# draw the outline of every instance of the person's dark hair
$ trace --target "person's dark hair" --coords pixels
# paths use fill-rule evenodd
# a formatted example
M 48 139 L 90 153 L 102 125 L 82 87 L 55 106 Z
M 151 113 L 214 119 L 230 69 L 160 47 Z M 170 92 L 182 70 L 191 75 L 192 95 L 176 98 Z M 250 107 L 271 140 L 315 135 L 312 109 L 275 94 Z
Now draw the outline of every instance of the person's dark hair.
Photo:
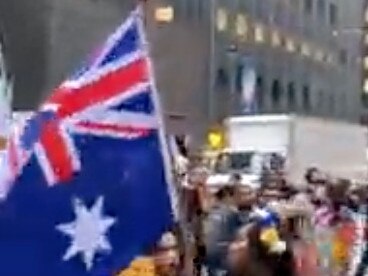
M 184 135 L 177 135 L 179 136 L 175 136 L 175 140 L 178 147 L 178 149 L 180 153 L 181 154 L 185 157 L 188 157 L 188 149 L 186 144 L 185 137 Z
M 234 182 L 240 182 L 242 180 L 242 176 L 238 173 L 234 173 L 233 175 L 232 173 L 231 180 Z
M 298 190 L 291 186 L 285 186 L 287 187 L 283 187 L 281 190 L 283 194 L 285 200 L 289 200 L 290 199 L 298 194 Z
M 309 183 L 313 183 L 317 180 L 315 178 L 314 180 L 314 175 L 320 171 L 317 168 L 313 167 L 308 169 L 307 170 L 304 177 L 307 182 Z
M 221 200 L 229 196 L 234 196 L 235 192 L 233 187 L 229 186 L 225 186 L 221 188 L 216 192 L 217 193 L 215 195 L 216 199 Z

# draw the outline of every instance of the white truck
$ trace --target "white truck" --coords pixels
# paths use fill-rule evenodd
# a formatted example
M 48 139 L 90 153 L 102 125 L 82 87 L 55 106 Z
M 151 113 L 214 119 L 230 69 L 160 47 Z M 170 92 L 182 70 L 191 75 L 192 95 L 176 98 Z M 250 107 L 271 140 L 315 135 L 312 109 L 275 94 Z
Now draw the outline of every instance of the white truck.
M 230 117 L 226 122 L 228 146 L 220 155 L 214 166 L 213 171 L 207 182 L 211 186 L 223 185 L 230 181 L 231 174 L 236 173 L 242 175 L 242 182 L 256 187 L 260 185 L 260 177 L 263 167 L 282 166 L 288 179 L 295 185 L 303 184 L 306 168 L 317 167 L 332 176 L 360 180 L 366 179 L 367 174 L 367 159 L 366 155 L 367 141 L 367 131 L 363 126 L 348 123 L 317 118 L 304 117 L 293 115 L 261 115 L 253 116 Z

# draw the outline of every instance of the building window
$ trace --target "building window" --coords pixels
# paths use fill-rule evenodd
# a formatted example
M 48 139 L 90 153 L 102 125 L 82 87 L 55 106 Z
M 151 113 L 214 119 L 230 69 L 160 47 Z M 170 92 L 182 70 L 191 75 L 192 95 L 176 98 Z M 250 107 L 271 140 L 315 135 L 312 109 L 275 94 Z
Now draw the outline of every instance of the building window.
M 330 25 L 336 25 L 337 21 L 337 6 L 335 4 L 331 3 L 329 5 L 329 21 Z
M 323 57 L 323 61 L 328 64 L 329 62 L 329 54 L 328 53 L 324 53 Z
M 229 83 L 229 78 L 224 68 L 220 68 L 217 70 L 216 77 L 216 86 L 219 87 L 226 87 Z
M 345 50 L 340 50 L 339 55 L 339 62 L 344 65 L 345 64 L 347 64 L 348 57 L 347 56 L 347 51 Z
M 319 113 L 322 114 L 324 113 L 325 101 L 324 93 L 321 89 L 318 93 L 318 97 L 317 108 Z
M 368 23 L 368 7 L 365 11 L 365 13 L 364 18 L 366 23 Z
M 340 102 L 338 104 L 338 111 L 343 117 L 347 112 L 347 108 L 348 102 L 345 94 L 342 94 L 340 97 Z
M 334 56 L 332 54 L 328 54 L 327 57 L 327 61 L 329 64 L 333 64 L 334 62 Z
M 297 10 L 299 9 L 300 1 L 290 0 L 289 2 L 289 6 L 292 6 L 290 7 L 296 10 Z
M 311 14 L 313 10 L 313 0 L 304 0 L 304 10 L 306 14 Z
M 329 109 L 331 114 L 334 114 L 335 112 L 335 99 L 334 95 L 331 94 L 329 97 Z
M 305 43 L 303 45 L 302 43 L 301 50 L 301 54 L 304 56 L 309 57 L 311 54 L 311 50 L 309 45 Z
M 263 27 L 264 26 L 262 26 L 258 24 L 255 26 L 254 33 L 255 41 L 258 43 L 263 43 L 265 40 L 265 31 Z
M 274 106 L 278 106 L 280 103 L 281 98 L 282 94 L 282 91 L 281 86 L 279 80 L 274 80 L 272 84 L 272 89 L 271 93 L 272 101 Z
M 227 11 L 223 8 L 219 8 L 217 11 L 216 20 L 217 30 L 220 31 L 225 31 L 227 29 L 228 23 L 228 15 Z
M 365 70 L 368 70 L 368 56 L 365 56 L 363 60 L 363 66 Z
M 364 81 L 363 88 L 363 92 L 366 94 L 368 94 L 368 79 L 365 79 Z
M 321 50 L 317 50 L 315 53 L 315 60 L 321 62 L 323 61 L 324 55 L 323 51 Z
M 317 11 L 319 19 L 323 19 L 325 18 L 326 8 L 326 3 L 325 1 L 327 0 L 317 0 L 318 2 L 317 7 Z
M 155 13 L 155 20 L 160 23 L 168 23 L 173 21 L 174 19 L 174 11 L 173 7 L 169 6 L 165 7 L 162 7 L 156 8 Z
M 205 8 L 206 7 L 204 1 L 198 0 L 197 1 L 197 5 L 196 3 L 197 7 L 198 17 L 200 19 L 202 18 L 204 14 Z
M 290 82 L 288 85 L 287 89 L 288 105 L 290 110 L 294 110 L 296 106 L 296 101 L 295 90 L 295 86 L 293 82 Z
M 286 50 L 291 53 L 295 52 L 296 48 L 295 41 L 293 39 L 289 38 L 286 41 Z
M 275 31 L 274 32 L 273 30 L 271 39 L 272 45 L 273 47 L 277 47 L 281 46 L 282 42 L 282 40 L 279 32 Z
M 367 108 L 368 108 L 368 95 L 367 93 L 363 93 L 361 96 L 361 100 L 364 107 Z M 367 116 L 366 119 L 368 122 L 368 116 L 366 115 Z
M 264 97 L 264 87 L 263 78 L 260 76 L 258 76 L 256 80 L 256 92 L 257 106 L 258 108 L 262 108 L 263 107 Z
M 304 87 L 303 85 L 302 94 L 303 102 L 302 100 L 303 105 L 303 109 L 306 111 L 309 111 L 311 106 L 310 97 L 310 91 L 309 86 L 305 85 Z
M 236 34 L 241 37 L 243 37 L 243 38 L 247 36 L 249 30 L 246 18 L 244 15 L 240 14 L 239 13 L 236 17 Z

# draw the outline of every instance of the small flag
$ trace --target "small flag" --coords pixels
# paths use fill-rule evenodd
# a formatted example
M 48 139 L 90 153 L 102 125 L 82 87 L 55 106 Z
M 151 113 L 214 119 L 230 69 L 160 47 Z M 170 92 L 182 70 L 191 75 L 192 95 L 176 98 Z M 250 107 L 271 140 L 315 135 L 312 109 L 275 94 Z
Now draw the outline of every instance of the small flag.
M 17 133 L 11 137 L 6 158 L 8 171 L 13 172 L 7 179 L 3 200 L 0 204 L 0 275 L 13 276 L 25 275 L 34 276 L 59 276 L 116 275 L 130 264 L 136 257 L 144 256 L 172 225 L 174 220 L 169 181 L 165 170 L 166 152 L 159 108 L 144 35 L 141 11 L 138 7 L 107 41 L 98 56 L 78 74 L 65 81 L 53 92 L 51 96 Z

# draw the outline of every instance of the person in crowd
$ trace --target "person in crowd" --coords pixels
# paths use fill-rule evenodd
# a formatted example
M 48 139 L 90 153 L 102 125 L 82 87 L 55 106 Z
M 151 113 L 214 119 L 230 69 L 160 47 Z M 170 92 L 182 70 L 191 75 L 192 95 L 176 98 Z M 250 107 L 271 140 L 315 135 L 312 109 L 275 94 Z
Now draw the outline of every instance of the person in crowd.
M 185 215 L 184 218 L 194 247 L 193 260 L 195 268 L 194 275 L 200 275 L 205 254 L 203 239 L 203 230 L 202 228 L 204 217 L 209 208 L 209 192 L 207 191 L 206 182 L 209 173 L 203 164 L 203 159 L 198 155 L 193 157 L 188 175 L 188 185 L 183 188 L 183 202 Z
M 273 212 L 267 207 L 257 207 L 257 214 L 251 222 L 239 229 L 235 239 L 231 244 L 229 248 L 228 259 L 231 272 L 229 275 L 238 276 L 275 276 L 277 275 L 292 276 L 296 275 L 293 252 L 290 244 L 282 238 L 284 234 L 282 229 L 282 225 L 285 221 L 283 217 Z
M 227 173 L 229 170 L 229 154 L 225 153 L 222 153 L 218 156 L 215 168 L 215 171 L 218 173 Z
M 204 223 L 204 242 L 206 250 L 206 264 L 209 276 L 226 275 L 228 271 L 227 258 L 228 248 L 230 244 L 234 239 L 237 230 L 241 224 L 235 203 L 234 196 L 234 187 L 226 186 L 221 188 L 216 194 L 216 203 L 209 211 Z
M 251 218 L 251 214 L 255 205 L 257 201 L 257 196 L 256 192 L 252 187 L 245 185 L 240 186 L 239 184 L 239 186 L 235 186 L 236 197 L 237 209 L 238 207 L 240 221 L 243 227 L 244 226 L 250 223 L 251 223 L 252 219 Z
M 162 237 L 158 243 L 154 251 L 153 258 L 154 263 L 155 267 L 155 272 L 156 276 L 177 276 L 181 275 L 180 257 L 180 253 L 178 240 L 176 235 L 172 232 L 166 232 Z
M 358 259 L 359 260 L 352 260 L 352 265 L 355 267 L 351 268 L 355 276 L 364 276 L 368 274 L 368 188 L 362 188 L 359 192 L 359 203 L 360 207 L 358 209 L 358 213 L 356 217 L 357 225 L 357 237 L 358 243 L 355 247 L 353 251 Z M 356 264 L 353 263 L 356 262 Z

